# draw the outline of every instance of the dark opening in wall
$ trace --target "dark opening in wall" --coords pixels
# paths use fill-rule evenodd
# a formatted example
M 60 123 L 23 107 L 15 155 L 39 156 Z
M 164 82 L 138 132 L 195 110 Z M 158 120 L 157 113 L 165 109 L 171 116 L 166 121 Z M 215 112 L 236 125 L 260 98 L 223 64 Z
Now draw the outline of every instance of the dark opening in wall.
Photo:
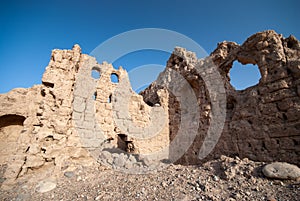
M 92 70 L 91 74 L 92 78 L 97 79 L 101 78 L 100 77 L 100 71 L 98 67 L 93 67 Z
M 249 64 L 243 65 L 237 61 L 236 60 L 233 64 L 232 68 L 230 70 L 230 82 L 233 87 L 238 90 L 243 90 L 247 88 L 255 85 L 258 84 L 261 77 L 261 75 L 259 69 L 257 65 Z
M 19 125 L 23 126 L 23 122 L 25 121 L 25 117 L 24 116 L 14 115 L 4 115 L 0 117 L 0 128 L 3 127 L 9 126 L 12 125 Z
M 97 98 L 97 92 L 94 92 L 93 96 L 93 100 L 96 100 Z
M 113 73 L 111 75 L 111 82 L 114 83 L 118 83 L 119 82 L 119 78 L 117 74 Z
M 287 42 L 287 47 L 293 49 L 297 49 L 298 46 L 299 48 L 299 43 L 297 39 L 292 35 L 289 36 L 289 37 L 285 39 Z
M 148 101 L 147 100 L 146 104 L 151 107 L 155 106 L 154 105 L 152 102 Z
M 126 151 L 126 147 L 127 135 L 125 134 L 118 134 L 117 144 L 118 148 L 124 151 Z
M 108 98 L 108 103 L 111 103 L 112 99 L 112 94 L 110 94 Z
M 46 82 L 42 82 L 43 85 L 47 87 L 54 88 L 54 83 Z
M 135 150 L 135 147 L 133 142 L 132 140 L 128 140 L 128 136 L 125 134 L 118 134 L 118 139 L 117 144 L 118 148 L 129 153 L 131 152 L 132 154 Z
M 44 98 L 46 96 L 46 92 L 45 89 L 43 89 L 41 90 L 41 94 Z

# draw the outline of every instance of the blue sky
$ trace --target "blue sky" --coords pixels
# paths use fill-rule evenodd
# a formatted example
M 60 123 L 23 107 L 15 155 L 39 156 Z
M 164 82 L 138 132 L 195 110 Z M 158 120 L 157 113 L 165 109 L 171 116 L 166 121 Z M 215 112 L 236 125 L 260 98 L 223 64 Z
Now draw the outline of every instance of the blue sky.
M 104 0 L 94 1 L 90 0 L 82 1 L 75 0 L 71 1 L 30 1 L 2 1 L 0 3 L 0 93 L 5 93 L 16 87 L 30 87 L 35 84 L 40 84 L 42 75 L 50 59 L 51 50 L 56 48 L 69 49 L 76 43 L 80 44 L 83 53 L 89 53 L 100 44 L 106 40 L 116 35 L 133 29 L 150 28 L 159 28 L 168 29 L 183 34 L 197 42 L 209 53 L 216 48 L 217 43 L 225 40 L 234 41 L 240 44 L 248 37 L 256 32 L 271 29 L 288 37 L 291 33 L 300 39 L 300 22 L 299 1 L 294 0 L 281 0 L 265 1 L 261 0 L 243 1 L 228 1 L 164 0 L 143 1 L 139 0 Z M 165 65 L 169 55 L 157 52 L 150 54 L 146 51 L 131 54 L 116 61 L 115 65 L 121 65 L 129 71 L 139 65 L 154 63 Z M 257 76 L 254 67 L 244 68 L 238 67 L 232 70 L 231 76 L 239 78 L 234 85 L 238 88 L 244 88 L 243 83 L 254 82 Z

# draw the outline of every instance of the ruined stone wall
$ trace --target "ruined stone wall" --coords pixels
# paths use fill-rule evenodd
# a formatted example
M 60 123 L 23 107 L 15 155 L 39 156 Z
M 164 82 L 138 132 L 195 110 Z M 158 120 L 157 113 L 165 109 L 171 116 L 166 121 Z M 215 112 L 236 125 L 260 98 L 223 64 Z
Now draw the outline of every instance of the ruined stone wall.
M 144 103 L 141 96 L 132 91 L 128 78 L 127 72 L 121 68 L 117 70 L 107 63 L 98 64 L 94 58 L 81 53 L 80 47 L 76 44 L 72 50 L 53 50 L 50 61 L 43 76 L 41 84 L 28 89 L 15 89 L 6 94 L 0 94 L 0 133 L 1 167 L 5 173 L 1 181 L 4 180 L 7 186 L 14 183 L 16 179 L 35 180 L 51 177 L 73 168 L 77 165 L 90 165 L 96 162 L 105 143 L 108 147 L 139 154 L 144 154 L 154 152 L 169 144 L 169 136 L 167 111 L 168 106 L 167 95 L 162 95 L 160 106 L 151 107 Z M 159 116 L 164 116 L 166 121 L 154 124 L 160 128 L 156 133 L 156 137 L 143 140 L 129 134 L 143 132 L 144 134 L 149 133 L 154 119 L 160 120 Z M 118 77 L 117 84 L 111 81 L 112 73 Z M 93 71 L 99 72 L 100 77 L 95 79 L 92 75 Z M 118 158 L 110 156 L 113 162 Z
M 161 105 L 155 107 L 151 107 L 144 102 L 142 97 L 134 92 L 131 88 L 127 72 L 120 67 L 117 71 L 112 65 L 106 63 L 98 64 L 95 59 L 87 55 L 83 55 L 82 64 L 76 77 L 76 81 L 74 89 L 74 111 L 73 115 L 74 125 L 83 140 L 83 146 L 90 149 L 97 149 L 104 141 L 109 140 L 110 144 L 123 150 L 137 154 L 143 153 L 144 154 L 156 151 L 168 145 L 169 139 L 168 117 L 166 112 L 168 107 L 166 95 L 162 95 L 161 101 Z M 98 72 L 100 76 L 96 79 L 90 75 L 93 70 Z M 147 140 L 142 138 L 153 132 L 157 135 Z M 115 75 L 119 79 L 115 82 L 112 82 L 111 75 Z M 158 122 L 160 116 L 164 116 L 164 122 Z M 95 155 L 100 154 L 96 150 Z
M 33 179 L 49 177 L 71 169 L 78 164 L 90 165 L 96 161 L 98 156 L 102 155 L 108 164 L 128 168 L 133 166 L 142 167 L 145 163 L 136 158 L 137 154 L 151 155 L 162 150 L 159 154 L 154 155 L 156 160 L 172 159 L 182 147 L 188 146 L 188 151 L 176 162 L 184 164 L 198 164 L 202 162 L 198 157 L 199 151 L 206 136 L 212 119 L 215 101 L 210 94 L 207 85 L 194 67 L 198 63 L 203 68 L 215 64 L 220 74 L 226 91 L 216 91 L 226 94 L 226 114 L 225 125 L 221 136 L 213 151 L 205 160 L 216 157 L 222 154 L 235 155 L 261 161 L 284 161 L 299 164 L 300 124 L 300 70 L 299 65 L 300 47 L 299 42 L 294 37 L 284 38 L 272 30 L 253 35 L 242 45 L 230 42 L 222 42 L 208 58 L 199 61 L 195 54 L 182 48 L 176 48 L 169 60 L 166 68 L 154 83 L 140 95 L 132 91 L 126 71 L 121 68 L 117 70 L 110 64 L 96 62 L 95 58 L 82 54 L 79 46 L 75 45 L 72 50 L 53 50 L 50 62 L 43 76 L 41 84 L 28 89 L 15 89 L 6 94 L 0 94 L 0 139 L 1 161 L 0 168 L 5 168 L 4 179 L 6 184 L 14 183 L 18 179 Z M 257 85 L 238 92 L 231 86 L 229 72 L 235 60 L 245 64 L 256 64 L 259 68 L 262 77 Z M 115 149 L 129 152 L 132 156 L 111 154 L 106 151 Z M 194 94 L 198 109 L 191 108 L 189 87 Z M 187 121 L 182 121 L 182 114 L 190 113 L 192 118 Z M 115 84 L 111 79 L 112 73 L 119 78 Z M 92 76 L 93 71 L 100 74 L 99 79 Z M 174 140 L 176 144 L 166 149 Z M 178 139 L 178 131 L 184 134 Z M 179 76 L 174 76 L 171 72 L 177 72 Z M 193 140 L 190 147 L 188 141 Z
M 18 117 L 18 126 L 24 128 L 11 130 L 7 134 L 9 137 L 16 135 L 15 149 L 1 165 L 5 166 L 4 180 L 7 185 L 15 182 L 19 178 L 25 178 L 34 180 L 40 178 L 53 176 L 83 156 L 87 158 L 87 152 L 78 145 L 81 142 L 74 137 L 74 133 L 72 129 L 72 115 L 73 89 L 75 78 L 75 74 L 77 70 L 81 55 L 81 51 L 79 46 L 74 46 L 73 50 L 53 50 L 50 62 L 43 76 L 41 85 L 37 85 L 28 89 L 15 89 L 6 94 L 1 94 L 0 99 L 1 111 L 0 115 L 2 127 L 1 130 L 5 130 L 9 127 L 15 126 L 16 122 L 11 122 L 6 119 L 7 115 Z M 6 150 L 5 144 L 1 148 L 1 150 Z M 20 122 L 21 118 L 22 116 L 24 122 Z M 32 173 L 36 174 L 33 178 Z
M 227 91 L 228 103 L 228 132 L 224 132 L 224 137 L 231 136 L 231 140 L 236 146 L 234 152 L 238 153 L 242 157 L 248 157 L 254 160 L 265 161 L 287 161 L 293 163 L 299 164 L 300 144 L 300 93 L 299 95 L 300 71 L 299 65 L 300 47 L 299 42 L 292 36 L 286 39 L 272 31 L 268 31 L 252 35 L 242 46 L 235 45 L 229 50 L 228 48 L 220 54 L 219 50 L 212 53 L 212 57 L 222 71 L 227 75 L 225 81 L 229 81 L 228 73 L 233 61 L 237 60 L 243 64 L 256 64 L 260 70 L 261 78 L 257 85 L 242 91 L 236 91 L 232 87 L 228 87 Z M 218 47 L 224 47 L 232 46 L 222 42 Z M 228 55 L 220 60 L 219 55 L 224 55 Z
M 232 42 L 223 42 L 219 44 L 217 48 L 209 57 L 198 61 L 201 67 L 206 69 L 211 59 L 218 69 L 222 77 L 226 91 L 227 102 L 226 121 L 222 134 L 216 146 L 213 151 L 206 159 L 207 160 L 224 154 L 231 155 L 237 155 L 242 158 L 247 157 L 253 160 L 264 161 L 287 161 L 293 163 L 300 164 L 300 100 L 299 96 L 300 70 L 299 65 L 300 47 L 299 42 L 292 36 L 288 38 L 284 38 L 273 31 L 265 31 L 254 35 L 247 39 L 242 46 Z M 177 48 L 171 56 L 168 62 L 167 67 L 181 74 L 190 84 L 193 88 L 199 103 L 200 116 L 199 120 L 200 124 L 197 135 L 193 144 L 188 151 L 178 162 L 185 164 L 197 164 L 203 162 L 198 158 L 199 150 L 202 145 L 207 132 L 210 121 L 211 100 L 205 83 L 195 68 L 197 58 L 193 54 L 181 48 Z M 236 60 L 243 64 L 256 64 L 259 68 L 261 74 L 261 78 L 258 84 L 241 91 L 235 89 L 231 86 L 229 72 L 234 61 Z M 175 106 L 169 110 L 170 122 L 170 137 L 172 140 L 178 131 L 178 126 L 180 122 L 180 108 L 177 102 L 178 97 L 174 96 L 170 96 L 169 101 L 169 105 Z M 155 101 L 156 98 L 155 91 L 161 87 L 154 83 L 142 93 L 146 101 Z

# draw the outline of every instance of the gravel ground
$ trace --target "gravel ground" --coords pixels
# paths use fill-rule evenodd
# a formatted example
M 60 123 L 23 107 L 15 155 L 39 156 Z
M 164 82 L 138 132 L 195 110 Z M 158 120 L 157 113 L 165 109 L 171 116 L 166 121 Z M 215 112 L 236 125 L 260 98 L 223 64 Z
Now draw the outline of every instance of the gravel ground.
M 171 165 L 165 169 L 149 174 L 127 174 L 111 170 L 102 166 L 84 167 L 77 167 L 75 171 L 65 172 L 56 182 L 57 184 L 55 189 L 44 193 L 37 192 L 37 186 L 25 182 L 16 186 L 13 189 L 5 191 L 0 189 L 0 200 L 57 200 L 61 201 L 72 200 L 206 200 L 222 200 L 227 201 L 242 200 L 295 201 L 300 199 L 300 182 L 289 180 L 272 180 L 264 177 L 261 171 L 264 163 L 251 161 L 247 159 L 232 158 L 223 156 L 219 159 L 208 162 L 200 166 L 193 166 Z

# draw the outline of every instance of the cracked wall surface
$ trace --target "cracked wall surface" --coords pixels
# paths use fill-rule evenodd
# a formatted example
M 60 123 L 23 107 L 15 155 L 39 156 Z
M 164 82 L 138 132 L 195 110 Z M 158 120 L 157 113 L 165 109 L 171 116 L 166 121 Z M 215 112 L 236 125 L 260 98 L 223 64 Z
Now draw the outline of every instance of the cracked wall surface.
M 89 165 L 96 162 L 95 157 L 103 155 L 109 165 L 117 165 L 128 168 L 142 165 L 137 155 L 154 153 L 168 146 L 176 137 L 182 122 L 181 116 L 185 111 L 184 104 L 188 105 L 189 102 L 176 95 L 177 78 L 172 80 L 171 71 L 178 72 L 192 88 L 196 98 L 198 109 L 194 114 L 199 114 L 195 122 L 199 122 L 195 138 L 187 151 L 177 162 L 184 164 L 198 164 L 203 161 L 198 158 L 199 150 L 203 143 L 211 122 L 214 101 L 209 94 L 207 85 L 195 69 L 196 62 L 203 68 L 213 63 L 218 69 L 226 90 L 226 120 L 222 134 L 213 150 L 205 160 L 217 157 L 222 154 L 235 155 L 261 161 L 284 161 L 299 164 L 300 146 L 300 42 L 292 36 L 285 38 L 271 30 L 252 35 L 241 45 L 231 42 L 219 43 L 217 49 L 207 58 L 199 60 L 195 54 L 182 48 L 176 48 L 167 63 L 165 71 L 161 73 L 157 80 L 139 95 L 131 89 L 127 73 L 123 68 L 114 69 L 112 65 L 104 62 L 100 64 L 92 57 L 82 53 L 79 46 L 75 45 L 72 50 L 53 50 L 50 62 L 43 76 L 41 85 L 36 85 L 28 89 L 17 88 L 5 94 L 0 94 L 0 107 L 1 167 L 5 167 L 4 183 L 8 185 L 14 183 L 18 179 L 35 179 L 57 174 L 79 164 Z M 229 72 L 235 60 L 243 64 L 255 64 L 259 67 L 261 78 L 258 84 L 241 91 L 235 90 L 230 83 Z M 99 148 L 104 144 L 107 150 L 116 148 L 132 155 L 126 156 L 108 155 L 108 151 Z M 180 140 L 191 140 L 189 126 L 194 122 L 188 122 L 183 136 Z M 170 149 L 163 152 L 160 159 L 171 158 L 175 150 Z M 99 74 L 98 79 L 92 76 L 93 70 Z M 116 82 L 111 80 L 112 74 L 118 77 Z M 170 85 L 174 85 L 174 91 L 167 90 Z M 7 144 L 11 145 L 9 149 L 5 149 Z

